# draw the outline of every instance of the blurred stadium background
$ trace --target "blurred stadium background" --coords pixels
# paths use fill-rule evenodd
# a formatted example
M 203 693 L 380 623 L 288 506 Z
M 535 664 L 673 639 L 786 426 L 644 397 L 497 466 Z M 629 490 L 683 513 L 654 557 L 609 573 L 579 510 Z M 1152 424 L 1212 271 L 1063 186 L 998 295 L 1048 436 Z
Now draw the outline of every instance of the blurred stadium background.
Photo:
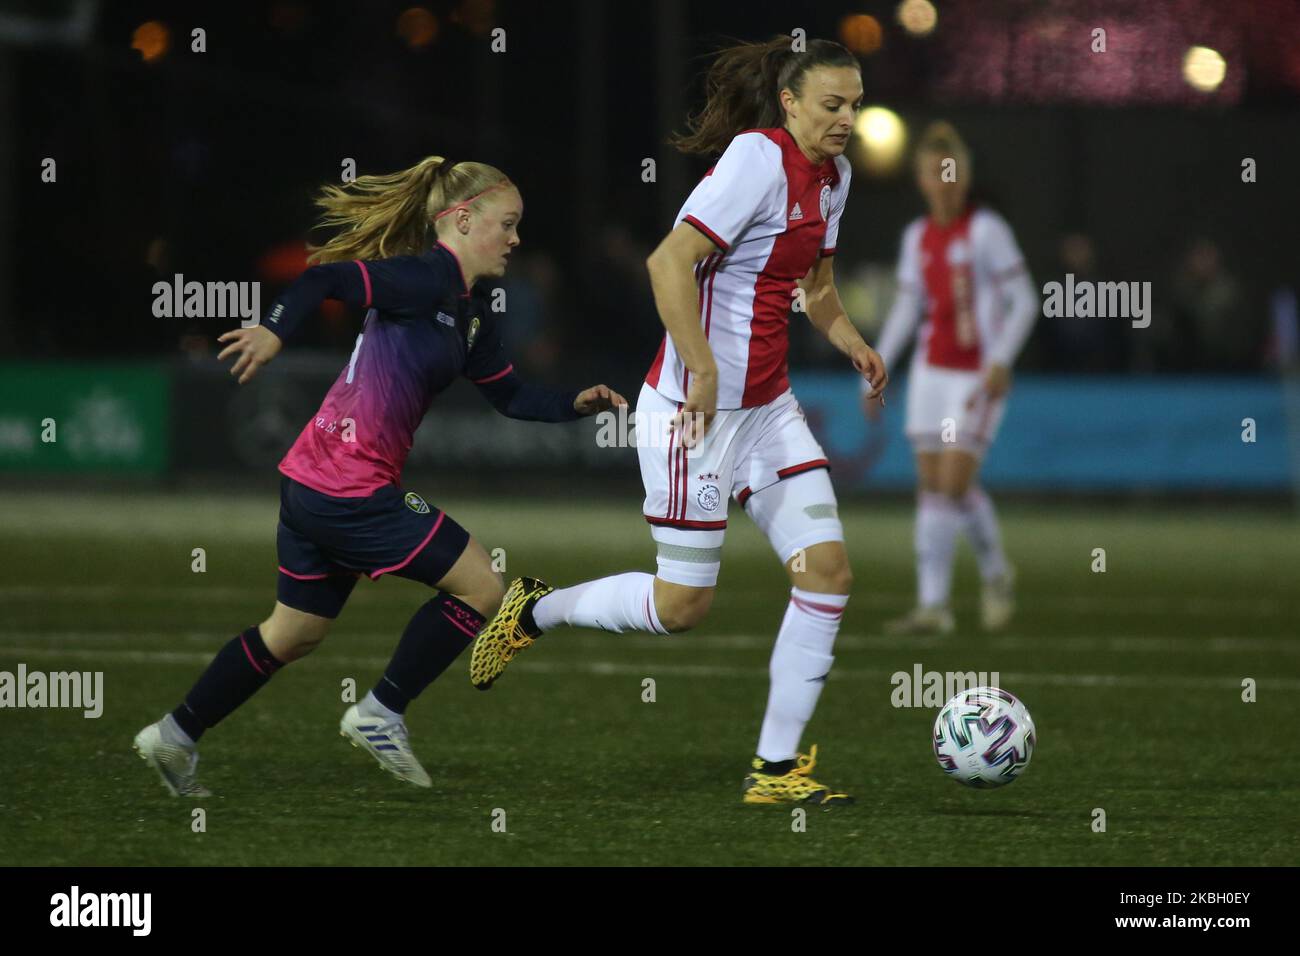
M 903 156 L 909 136 L 932 117 L 951 118 L 974 146 L 977 189 L 1012 222 L 1038 284 L 1075 277 L 1152 283 L 1154 316 L 1146 330 L 1117 319 L 1042 318 L 1018 369 L 1021 379 L 987 477 L 996 488 L 1041 492 L 1250 494 L 1281 502 L 1296 485 L 1300 405 L 1284 385 L 1300 351 L 1296 304 L 1300 65 L 1300 6 L 1288 0 L 1205 0 L 947 3 L 689 4 L 517 3 L 471 0 L 423 5 L 267 3 L 189 6 L 183 15 L 142 3 L 9 3 L 0 24 L 0 173 L 0 348 L 8 361 L 0 408 L 0 470 L 7 475 L 117 475 L 163 484 L 209 475 L 272 487 L 275 463 L 309 415 L 353 342 L 360 316 L 333 308 L 250 389 L 233 390 L 213 357 L 222 321 L 153 318 L 155 280 L 261 281 L 264 305 L 303 269 L 313 193 L 351 158 L 362 173 L 400 169 L 433 152 L 496 162 L 521 183 L 527 206 L 521 253 L 505 283 L 513 348 L 528 374 L 555 382 L 607 381 L 632 395 L 661 337 L 642 263 L 704 167 L 662 145 L 699 101 L 701 57 L 727 36 L 764 37 L 796 29 L 841 39 L 862 55 L 867 104 L 854 152 L 857 171 L 835 270 L 853 318 L 872 339 L 888 306 L 900 231 L 922 209 Z M 471 482 L 522 467 L 565 476 L 575 461 L 602 479 L 591 487 L 637 489 L 635 458 L 596 448 L 587 429 L 536 429 L 500 420 L 467 389 L 433 410 L 409 465 L 411 477 L 444 485 L 472 466 Z M 810 330 L 795 322 L 791 356 L 805 403 L 820 421 L 843 495 L 907 488 L 911 460 L 896 428 L 904 403 L 896 383 L 890 427 L 871 435 L 848 400 L 844 363 Z M 37 422 L 48 415 L 61 422 L 67 441 L 41 443 Z M 43 158 L 57 160 L 57 183 L 41 182 Z M 1258 423 L 1255 444 L 1240 441 L 1245 417 Z M 193 28 L 206 30 L 206 53 L 191 52 Z M 1256 161 L 1257 182 L 1242 182 L 1244 158 Z M 1106 30 L 1106 53 L 1092 53 L 1096 28 Z M 496 27 L 505 29 L 505 53 L 490 50 Z M 655 160 L 656 182 L 643 182 L 643 160 Z
M 375 780 L 354 789 L 390 803 L 368 835 L 347 832 L 347 765 L 331 740 L 289 755 L 251 740 L 251 729 L 298 702 L 289 730 L 329 725 L 332 704 L 300 682 L 257 697 L 212 767 L 218 792 L 269 766 L 324 814 L 253 849 L 238 842 L 179 848 L 145 826 L 155 809 L 110 809 L 156 787 L 127 761 L 130 733 L 175 698 L 212 649 L 270 606 L 278 462 L 345 361 L 362 317 L 332 307 L 249 386 L 237 388 L 214 356 L 228 321 L 154 318 L 152 284 L 173 279 L 261 282 L 263 307 L 304 268 L 312 194 L 353 158 L 360 173 L 401 170 L 429 153 L 494 162 L 522 186 L 524 243 L 504 283 L 515 364 L 535 380 L 636 390 L 661 336 L 642 263 L 705 166 L 669 151 L 663 140 L 700 101 L 702 57 L 728 37 L 835 36 L 862 56 L 866 96 L 835 272 L 851 315 L 872 342 L 888 307 L 900 230 L 923 209 L 904 159 L 908 141 L 932 118 L 949 118 L 972 144 L 977 188 L 1013 225 L 1037 285 L 1074 276 L 1151 284 L 1154 314 L 1145 330 L 1122 319 L 1041 318 L 1018 367 L 1006 421 L 985 469 L 1021 573 L 1023 614 L 1009 635 L 911 644 L 883 639 L 877 621 L 910 601 L 912 464 L 902 436 L 902 369 L 897 369 L 883 426 L 862 421 L 853 376 L 811 329 L 791 323 L 794 385 L 832 459 L 859 585 L 841 644 L 842 684 L 818 717 L 836 780 L 872 793 L 880 825 L 868 850 L 847 830 L 810 838 L 795 862 L 942 862 L 945 839 L 995 851 L 1004 819 L 977 812 L 929 766 L 927 714 L 890 711 L 888 673 L 913 666 L 995 669 L 1031 705 L 1049 748 L 1000 804 L 1023 824 L 1022 860 L 1048 863 L 1295 862 L 1296 777 L 1258 726 L 1296 720 L 1296 498 L 1300 483 L 1299 176 L 1300 6 L 1291 0 L 1005 0 L 693 3 L 512 2 L 169 4 L 56 0 L 0 3 L 0 663 L 103 668 L 131 694 L 92 729 L 54 712 L 22 714 L 47 742 L 41 762 L 5 732 L 0 757 L 17 782 L 0 835 L 16 862 L 782 862 L 748 843 L 743 818 L 710 816 L 711 788 L 738 772 L 762 703 L 767 651 L 783 601 L 780 571 L 753 530 L 733 521 L 716 612 L 702 634 L 676 645 L 582 635 L 527 664 L 490 702 L 453 679 L 422 733 L 453 773 L 437 857 L 406 828 L 414 798 Z M 407 466 L 406 482 L 510 557 L 509 569 L 572 581 L 599 569 L 651 566 L 634 451 L 597 447 L 594 422 L 552 427 L 508 422 L 459 385 L 432 409 Z M 643 821 L 645 790 L 635 779 L 561 779 L 525 793 L 542 820 L 582 799 L 606 829 L 598 848 L 575 831 L 511 854 L 445 838 L 457 814 L 503 799 L 480 781 L 555 774 L 556 707 L 566 749 L 600 754 L 625 774 L 660 761 L 693 761 L 677 786 L 698 813 L 671 833 Z M 358 589 L 333 646 L 300 666 L 317 677 L 375 673 L 420 595 L 389 583 Z M 1132 841 L 1102 848 L 1061 828 L 1104 798 L 1129 809 Z M 691 704 L 651 717 L 630 713 L 644 672 L 687 681 Z M 1274 681 L 1255 713 L 1237 702 L 1243 675 Z M 957 610 L 972 622 L 974 569 L 963 566 Z M 872 736 L 883 720 L 907 721 L 897 742 Z M 1094 547 L 1110 549 L 1107 575 L 1089 573 Z M 191 548 L 207 548 L 207 575 L 191 574 Z M 98 774 L 88 783 L 77 768 L 91 746 Z M 41 441 L 45 418 L 57 421 L 57 442 Z M 56 159 L 57 181 L 41 181 L 44 159 Z M 1106 795 L 1088 788 L 1106 765 Z

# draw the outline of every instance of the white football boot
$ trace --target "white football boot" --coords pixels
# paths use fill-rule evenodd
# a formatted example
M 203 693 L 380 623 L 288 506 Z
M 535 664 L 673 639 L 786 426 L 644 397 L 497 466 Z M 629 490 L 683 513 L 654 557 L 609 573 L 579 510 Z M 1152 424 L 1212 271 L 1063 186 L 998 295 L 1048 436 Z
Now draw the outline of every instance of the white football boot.
M 135 736 L 133 747 L 146 762 L 157 771 L 164 784 L 173 796 L 201 798 L 212 796 L 211 792 L 197 783 L 197 765 L 199 757 L 196 749 L 166 740 L 162 734 L 161 720 L 146 727 Z
M 943 635 L 951 634 L 955 628 L 955 621 L 950 608 L 943 607 L 916 607 L 901 617 L 885 622 L 884 629 L 886 634 L 908 636 Z
M 1000 577 L 984 583 L 982 588 L 981 607 L 981 621 L 983 629 L 987 631 L 1000 631 L 1008 625 L 1015 611 L 1015 569 L 1009 565 L 1006 573 Z
M 348 707 L 340 723 L 340 734 L 351 741 L 354 747 L 363 748 L 376 758 L 381 767 L 401 779 L 423 788 L 431 788 L 431 779 L 419 762 L 409 744 L 409 735 L 402 718 L 387 721 L 382 717 L 373 717 L 362 715 L 357 704 Z

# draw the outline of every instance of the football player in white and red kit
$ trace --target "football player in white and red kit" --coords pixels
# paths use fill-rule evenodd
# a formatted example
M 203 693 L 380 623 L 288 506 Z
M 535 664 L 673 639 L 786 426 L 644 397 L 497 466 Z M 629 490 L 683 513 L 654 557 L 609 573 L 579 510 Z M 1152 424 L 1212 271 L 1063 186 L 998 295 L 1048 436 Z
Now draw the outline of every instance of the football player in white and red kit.
M 885 625 L 891 633 L 951 633 L 955 623 L 949 605 L 955 548 L 958 536 L 965 535 L 976 555 L 983 584 L 981 616 L 985 630 L 1004 628 L 1014 611 L 1014 573 L 1003 552 L 999 527 L 991 500 L 978 483 L 979 465 L 1001 425 L 1013 364 L 1031 330 L 1040 304 L 1011 228 L 997 212 L 969 201 L 971 166 L 969 150 L 951 124 L 936 121 L 923 133 L 916 151 L 916 181 L 930 211 L 905 227 L 897 270 L 898 289 L 877 348 L 891 371 L 915 336 L 916 344 L 908 375 L 905 431 L 915 451 L 919 494 L 914 536 L 919 601 L 910 613 Z M 878 416 L 878 405 L 866 402 L 869 418 Z
M 742 796 L 746 803 L 846 803 L 850 798 L 812 779 L 816 747 L 801 755 L 798 744 L 832 665 L 832 648 L 849 595 L 851 576 L 825 453 L 811 433 L 787 379 L 788 316 L 802 297 L 808 318 L 868 381 L 868 393 L 878 397 L 886 382 L 883 363 L 849 322 L 834 286 L 831 266 L 851 173 L 844 152 L 863 93 L 859 65 L 852 53 L 831 41 L 812 41 L 796 53 L 787 37 L 723 50 L 709 71 L 707 105 L 675 145 L 685 152 L 721 157 L 685 201 L 674 228 L 647 261 L 655 299 L 667 333 L 639 396 L 635 422 L 645 497 L 643 511 L 657 546 L 658 574 L 625 573 L 558 590 L 528 577 L 513 582 L 496 617 L 480 633 L 471 659 L 471 679 L 486 690 L 516 653 L 559 625 L 667 633 L 687 630 L 704 620 L 717 582 L 730 497 L 760 526 L 789 572 L 792 590 L 770 661 L 770 698 Z

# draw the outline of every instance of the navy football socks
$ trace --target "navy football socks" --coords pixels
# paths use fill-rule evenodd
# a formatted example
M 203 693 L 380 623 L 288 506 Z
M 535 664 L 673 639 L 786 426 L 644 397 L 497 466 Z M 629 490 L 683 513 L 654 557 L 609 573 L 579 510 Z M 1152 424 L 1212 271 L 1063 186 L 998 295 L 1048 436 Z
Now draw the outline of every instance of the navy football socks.
M 197 742 L 206 730 L 214 726 L 240 706 L 258 691 L 283 664 L 272 656 L 262 639 L 259 629 L 255 624 L 223 646 L 178 707 L 172 713 L 173 719 L 190 738 Z
M 449 667 L 452 662 L 470 645 L 485 622 L 484 616 L 457 597 L 441 592 L 415 612 L 405 630 L 384 675 L 371 692 L 382 705 L 399 714 L 404 713 L 410 702 Z

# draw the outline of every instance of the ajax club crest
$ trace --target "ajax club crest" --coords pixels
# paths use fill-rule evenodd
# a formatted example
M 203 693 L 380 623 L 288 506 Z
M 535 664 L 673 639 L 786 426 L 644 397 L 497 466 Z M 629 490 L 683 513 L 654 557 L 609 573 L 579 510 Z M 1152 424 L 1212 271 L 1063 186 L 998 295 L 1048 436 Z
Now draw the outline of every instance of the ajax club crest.
M 823 221 L 828 221 L 830 205 L 831 187 L 828 185 L 823 185 L 819 197 L 819 207 L 821 215 Z
M 718 508 L 721 502 L 721 493 L 717 484 L 707 483 L 700 487 L 697 493 L 697 500 L 700 508 L 706 512 L 712 513 Z M 700 480 L 718 479 L 716 474 L 704 474 L 699 476 Z

